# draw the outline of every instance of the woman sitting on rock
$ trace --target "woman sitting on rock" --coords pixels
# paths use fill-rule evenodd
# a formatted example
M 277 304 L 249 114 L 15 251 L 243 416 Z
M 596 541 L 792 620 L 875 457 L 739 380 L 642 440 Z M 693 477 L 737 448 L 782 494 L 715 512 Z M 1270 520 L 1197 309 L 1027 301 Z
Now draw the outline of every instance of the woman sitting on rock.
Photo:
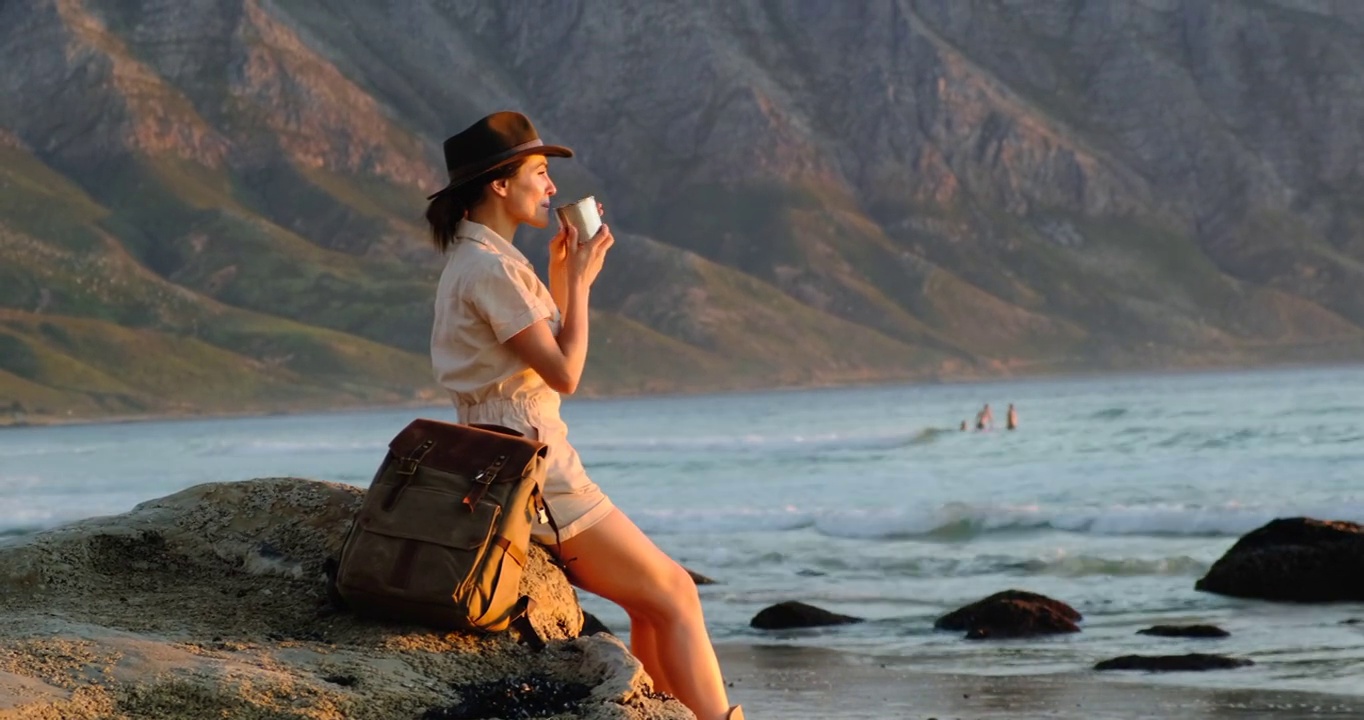
M 730 706 L 713 647 L 708 636 L 696 587 L 686 570 L 655 546 L 586 474 L 560 415 L 560 393 L 573 394 L 582 376 L 588 348 L 589 294 L 614 237 L 604 224 L 593 238 L 580 238 L 572 227 L 562 227 L 550 243 L 549 287 L 540 281 L 530 263 L 511 241 L 519 225 L 546 228 L 555 187 L 548 174 L 548 157 L 572 157 L 570 149 L 542 144 L 529 120 L 517 112 L 499 112 L 484 118 L 443 143 L 450 184 L 431 197 L 426 215 L 435 245 L 449 256 L 438 286 L 431 348 L 435 377 L 451 394 L 461 422 L 503 424 L 549 447 L 544 499 L 560 530 L 536 523 L 533 539 L 559 553 L 574 585 L 620 604 L 631 618 L 630 646 L 660 690 L 675 696 L 702 720 L 742 719 L 742 710 Z

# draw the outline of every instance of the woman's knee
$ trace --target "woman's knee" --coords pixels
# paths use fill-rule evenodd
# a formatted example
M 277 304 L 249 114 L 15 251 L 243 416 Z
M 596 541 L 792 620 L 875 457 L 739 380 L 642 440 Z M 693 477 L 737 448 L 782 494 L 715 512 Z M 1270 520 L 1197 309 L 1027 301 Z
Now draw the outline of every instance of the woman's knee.
M 636 587 L 637 593 L 633 607 L 626 608 L 629 613 L 655 623 L 662 623 L 700 612 L 700 598 L 695 584 L 688 573 L 680 564 L 670 560 L 655 572 L 648 573 Z

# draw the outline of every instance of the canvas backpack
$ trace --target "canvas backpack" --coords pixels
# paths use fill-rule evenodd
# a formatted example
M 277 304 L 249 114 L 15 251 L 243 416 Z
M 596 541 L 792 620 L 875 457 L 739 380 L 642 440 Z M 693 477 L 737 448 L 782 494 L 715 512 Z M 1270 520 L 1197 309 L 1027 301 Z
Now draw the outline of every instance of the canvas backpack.
M 332 595 L 358 614 L 450 630 L 498 632 L 515 625 L 527 643 L 543 646 L 527 619 L 532 600 L 517 589 L 527 558 L 533 521 L 550 522 L 542 497 L 547 447 L 508 428 L 492 425 L 463 425 L 418 418 L 395 437 L 356 514 L 331 574 Z

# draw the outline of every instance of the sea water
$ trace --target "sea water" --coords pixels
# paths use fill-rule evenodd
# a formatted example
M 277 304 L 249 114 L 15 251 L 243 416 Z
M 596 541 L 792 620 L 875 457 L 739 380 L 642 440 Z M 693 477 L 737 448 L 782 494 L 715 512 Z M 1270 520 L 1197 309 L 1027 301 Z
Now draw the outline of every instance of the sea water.
M 1129 376 L 567 401 L 563 413 L 590 474 L 658 545 L 685 565 L 719 581 L 701 589 L 705 612 L 715 642 L 811 645 L 864 654 L 930 671 L 1007 674 L 1073 672 L 1119 654 L 1212 652 L 1251 658 L 1256 666 L 1229 672 L 1179 675 L 1173 682 L 1364 693 L 1364 625 L 1363 604 L 1292 605 L 1230 598 L 1194 591 L 1194 583 L 1239 536 L 1276 517 L 1303 516 L 1364 522 L 1364 367 L 1252 372 Z M 417 415 L 453 421 L 453 410 L 440 407 L 271 417 L 22 428 L 0 431 L 0 536 L 14 536 L 80 518 L 128 511 L 134 504 L 199 483 L 294 475 L 366 486 L 393 435 Z M 934 618 L 998 590 L 1032 590 L 1069 603 L 1083 614 L 1082 633 L 1042 639 L 976 642 L 932 628 Z M 806 602 L 867 621 L 828 629 L 774 633 L 748 627 L 756 611 L 786 599 Z M 1135 633 L 1150 624 L 1215 623 L 1232 634 L 1219 640 L 1153 638 Z M 584 606 L 622 634 L 629 630 L 624 613 L 598 597 L 583 596 Z M 957 430 L 989 402 L 997 425 L 987 432 Z M 1019 430 L 1002 429 L 1009 402 L 1020 412 Z

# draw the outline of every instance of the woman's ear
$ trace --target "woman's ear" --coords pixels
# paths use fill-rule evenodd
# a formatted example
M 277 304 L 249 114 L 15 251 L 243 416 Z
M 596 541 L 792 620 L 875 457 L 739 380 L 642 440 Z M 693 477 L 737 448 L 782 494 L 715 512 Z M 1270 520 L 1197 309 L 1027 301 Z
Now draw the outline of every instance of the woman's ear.
M 494 193 L 501 197 L 507 197 L 509 184 L 509 179 L 498 179 L 491 182 L 489 186 Z

